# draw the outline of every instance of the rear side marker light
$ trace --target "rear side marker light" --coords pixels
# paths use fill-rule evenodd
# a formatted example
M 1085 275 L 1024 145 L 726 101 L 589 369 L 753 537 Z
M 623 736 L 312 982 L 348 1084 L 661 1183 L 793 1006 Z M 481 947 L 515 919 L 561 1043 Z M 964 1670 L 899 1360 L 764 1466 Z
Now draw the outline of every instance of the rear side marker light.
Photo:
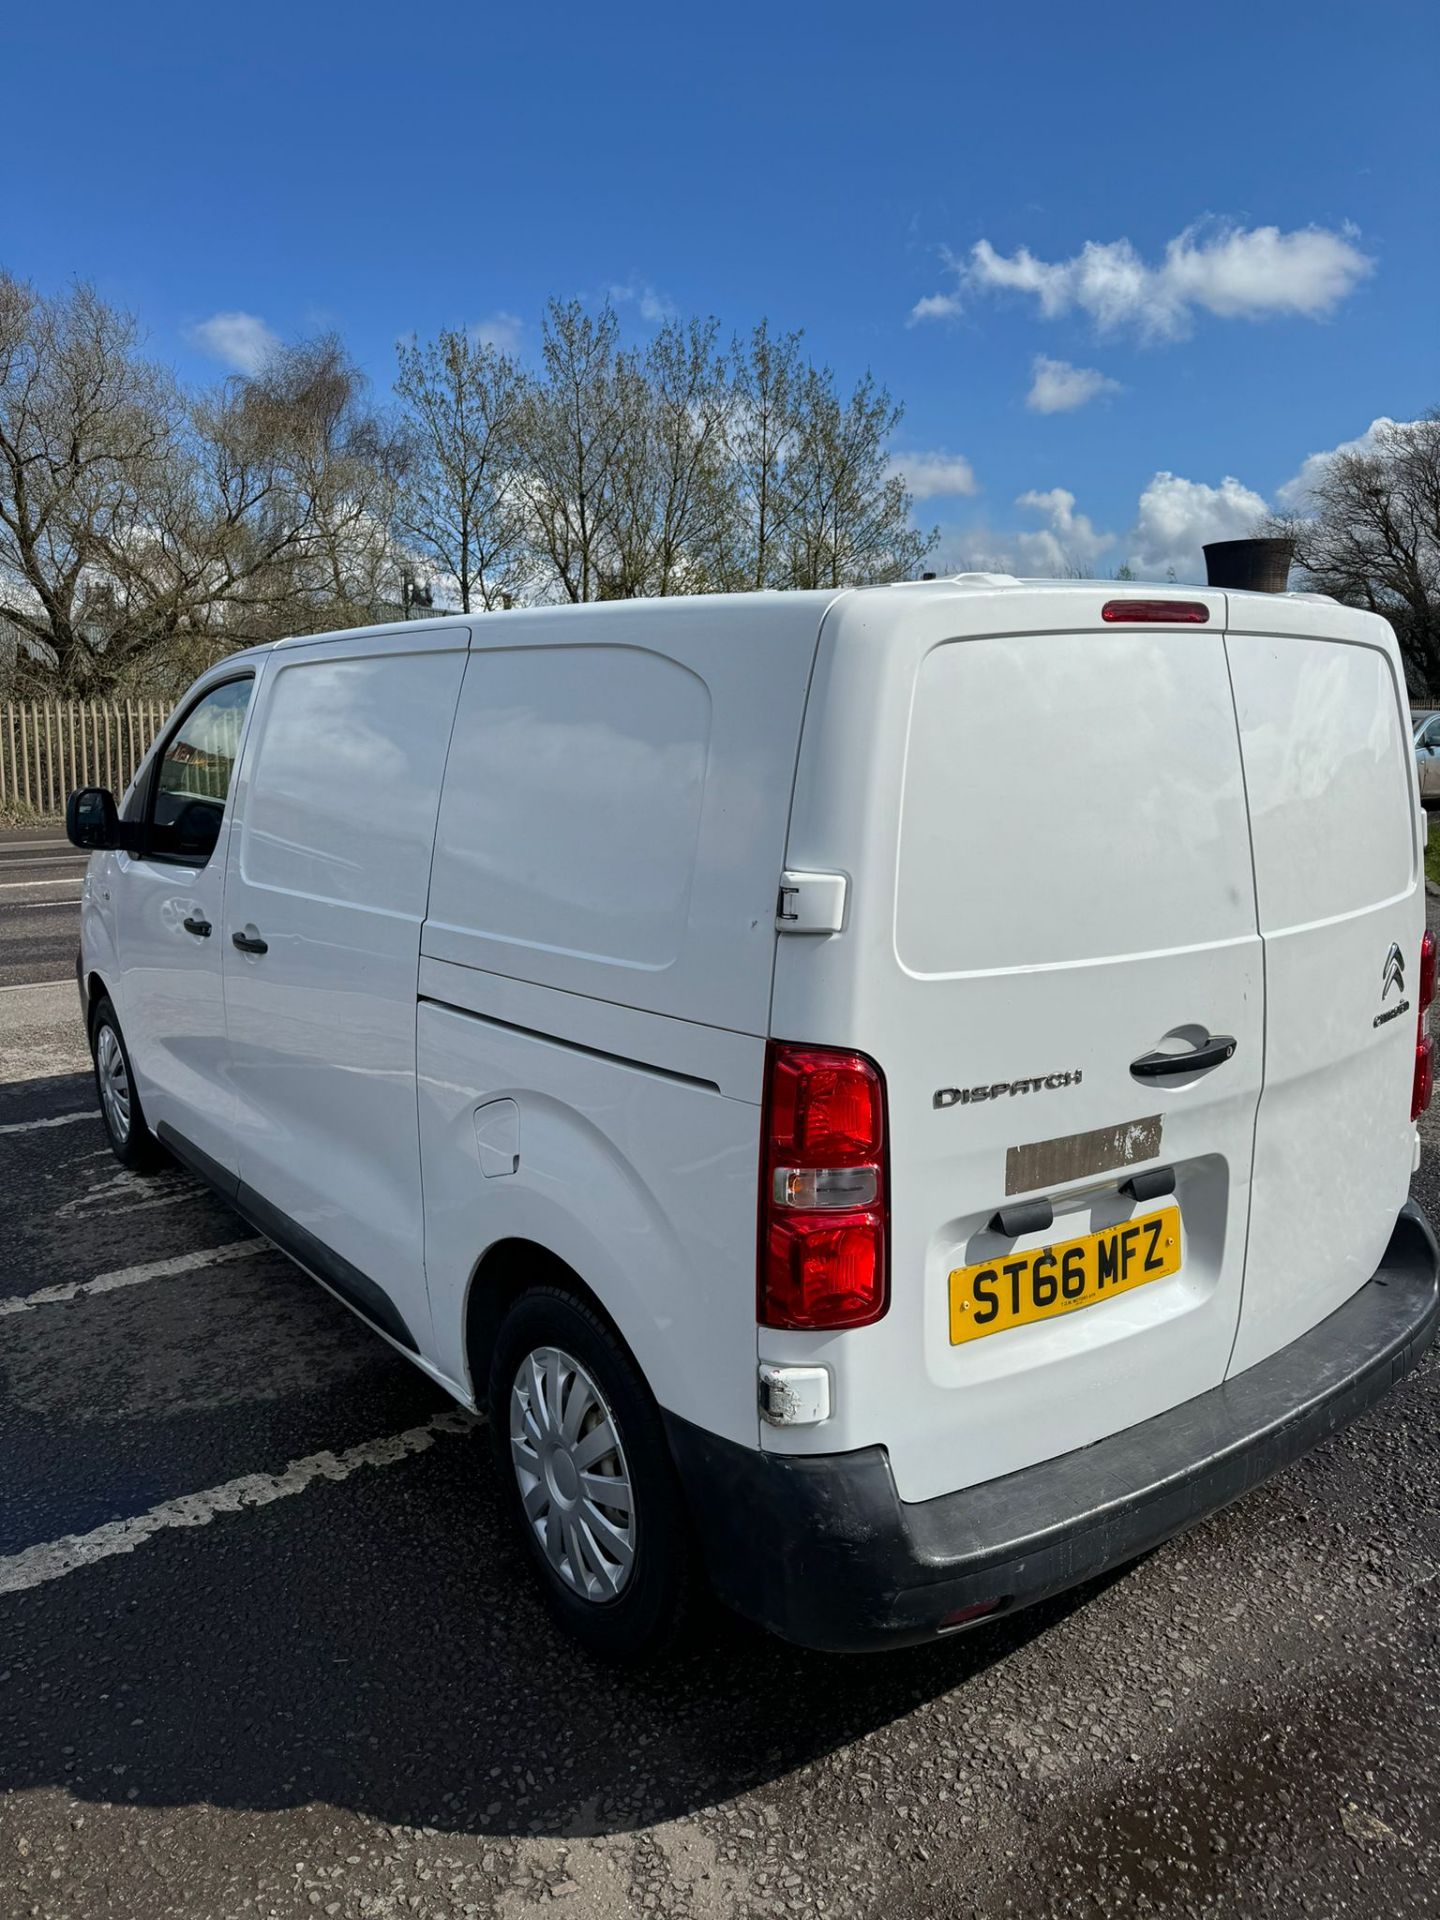
M 1208 606 L 1204 603 L 1176 600 L 1125 599 L 1108 601 L 1102 607 L 1102 620 L 1107 623 L 1168 624 L 1207 624 L 1210 616 Z
M 1434 935 L 1427 929 L 1422 936 L 1417 988 L 1418 1014 L 1412 1092 L 1411 1120 L 1415 1123 L 1430 1106 L 1434 1088 L 1434 1044 L 1429 1031 L 1429 1010 L 1435 996 L 1437 951 Z
M 860 1053 L 771 1042 L 768 1047 L 763 1115 L 757 1274 L 757 1318 L 764 1327 L 828 1331 L 869 1325 L 884 1315 L 888 1302 L 888 1220 L 885 1091 L 878 1069 Z

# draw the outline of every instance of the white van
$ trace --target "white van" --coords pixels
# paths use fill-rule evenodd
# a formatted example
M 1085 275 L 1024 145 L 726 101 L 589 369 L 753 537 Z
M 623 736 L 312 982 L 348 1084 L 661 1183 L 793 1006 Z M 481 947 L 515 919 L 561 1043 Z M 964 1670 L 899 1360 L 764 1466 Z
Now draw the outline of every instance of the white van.
M 85 887 L 79 984 L 112 1146 L 134 1168 L 168 1149 L 461 1403 L 488 1412 L 513 1519 L 553 1609 L 593 1647 L 634 1654 L 672 1629 L 695 1569 L 727 1603 L 791 1641 L 840 1650 L 922 1641 L 1035 1600 L 1132 1558 L 1224 1503 L 1376 1400 L 1419 1360 L 1437 1325 L 1437 1247 L 1407 1193 L 1429 1090 L 1434 945 L 1424 931 L 1421 820 L 1398 651 L 1385 621 L 1314 598 L 973 576 L 896 587 L 549 608 L 288 640 L 234 657 L 196 682 L 121 806 L 95 788 L 72 797 L 70 837 L 97 851 Z

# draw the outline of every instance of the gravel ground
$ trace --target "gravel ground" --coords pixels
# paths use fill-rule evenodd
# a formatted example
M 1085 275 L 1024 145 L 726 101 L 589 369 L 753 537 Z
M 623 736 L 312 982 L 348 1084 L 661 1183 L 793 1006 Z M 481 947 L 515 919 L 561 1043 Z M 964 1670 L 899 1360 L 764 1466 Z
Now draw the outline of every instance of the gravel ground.
M 933 1649 L 850 1661 L 797 1653 L 717 1617 L 688 1652 L 637 1677 L 599 1669 L 549 1631 L 501 1529 L 485 1446 L 428 1384 L 181 1173 L 143 1184 L 120 1173 L 106 1153 L 77 1041 L 72 990 L 0 996 L 0 1244 L 0 1916 L 74 1920 L 330 1915 L 356 1920 L 525 1915 L 563 1900 L 574 1915 L 770 1916 L 1253 1914 L 1385 1916 L 1436 1911 L 1440 1878 L 1440 1370 L 1433 1359 L 1373 1414 L 1241 1503 L 1106 1583 Z M 118 1549 L 68 1572 L 35 1548 L 119 1524 Z M 1440 1107 L 1416 1193 L 1440 1218 Z

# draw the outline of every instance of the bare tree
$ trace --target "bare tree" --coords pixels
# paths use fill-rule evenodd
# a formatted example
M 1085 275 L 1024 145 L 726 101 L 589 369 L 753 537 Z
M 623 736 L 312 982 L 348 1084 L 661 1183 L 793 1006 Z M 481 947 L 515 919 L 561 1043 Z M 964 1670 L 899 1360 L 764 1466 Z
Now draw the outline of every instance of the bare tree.
M 783 464 L 788 506 L 783 537 L 786 584 L 796 587 L 833 587 L 860 582 L 884 582 L 906 578 L 938 541 L 938 528 L 924 533 L 911 523 L 912 498 L 901 476 L 890 470 L 886 447 L 904 411 L 867 371 L 846 403 L 839 399 L 830 369 L 810 366 L 801 379 L 792 443 Z
M 1411 688 L 1425 697 L 1440 694 L 1440 409 L 1433 409 L 1418 421 L 1380 425 L 1366 450 L 1340 454 L 1325 463 L 1300 514 L 1271 521 L 1264 530 L 1289 534 L 1296 540 L 1296 558 L 1310 584 L 1337 599 L 1387 615 L 1395 629 Z
M 732 404 L 724 363 L 716 351 L 718 322 L 666 322 L 642 354 L 621 355 L 617 360 L 616 389 L 623 427 L 612 472 L 612 550 L 607 556 L 605 592 L 612 597 L 656 596 L 705 590 L 720 583 L 727 528 L 733 512 L 727 460 L 726 427 Z
M 544 377 L 529 393 L 522 417 L 519 479 L 531 519 L 532 538 L 540 562 L 551 572 L 558 593 L 574 603 L 601 598 L 613 556 L 615 523 L 615 466 L 625 429 L 625 412 L 618 375 L 618 320 L 608 303 L 597 316 L 588 315 L 578 301 L 549 303 L 542 336 Z
M 518 434 L 526 396 L 525 377 L 515 359 L 461 332 L 447 331 L 427 346 L 400 346 L 396 391 L 404 407 L 408 432 L 408 467 L 397 498 L 398 530 L 456 582 L 462 612 L 492 609 L 517 592 L 523 575 L 526 525 L 525 503 L 517 477 Z
M 803 380 L 799 332 L 772 336 L 767 322 L 762 320 L 744 345 L 737 338 L 731 352 L 733 402 L 729 424 L 729 446 L 736 511 L 732 519 L 724 582 L 728 587 L 758 589 L 782 584 L 784 576 L 782 542 L 794 501 L 786 485 L 786 461 L 795 444 Z
M 137 356 L 135 324 L 82 283 L 63 298 L 45 299 L 33 288 L 0 271 L 0 614 L 22 638 L 24 670 L 69 690 L 91 690 L 104 675 L 103 656 L 145 629 L 149 608 L 117 592 L 103 565 L 105 552 L 122 541 L 139 542 L 172 475 L 180 427 L 180 408 L 169 376 Z

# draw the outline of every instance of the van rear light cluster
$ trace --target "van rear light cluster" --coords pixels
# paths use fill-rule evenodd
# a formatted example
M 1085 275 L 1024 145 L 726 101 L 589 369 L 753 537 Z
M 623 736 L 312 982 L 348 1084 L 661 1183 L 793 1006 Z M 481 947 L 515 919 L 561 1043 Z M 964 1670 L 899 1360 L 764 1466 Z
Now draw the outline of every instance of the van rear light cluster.
M 868 1325 L 882 1317 L 888 1304 L 888 1278 L 885 1086 L 876 1066 L 859 1053 L 771 1042 L 768 1048 L 762 1128 L 757 1306 L 759 1323 L 772 1328 L 827 1331 Z
M 1434 998 L 1436 982 L 1436 940 L 1427 928 L 1421 941 L 1417 999 L 1419 1008 L 1412 1093 L 1411 1122 L 1418 1120 L 1431 1104 L 1434 1084 L 1433 1042 L 1429 1030 L 1429 1009 Z
M 1209 607 L 1204 603 L 1180 600 L 1123 599 L 1106 602 L 1102 608 L 1102 620 L 1107 623 L 1168 624 L 1206 624 L 1209 619 Z

